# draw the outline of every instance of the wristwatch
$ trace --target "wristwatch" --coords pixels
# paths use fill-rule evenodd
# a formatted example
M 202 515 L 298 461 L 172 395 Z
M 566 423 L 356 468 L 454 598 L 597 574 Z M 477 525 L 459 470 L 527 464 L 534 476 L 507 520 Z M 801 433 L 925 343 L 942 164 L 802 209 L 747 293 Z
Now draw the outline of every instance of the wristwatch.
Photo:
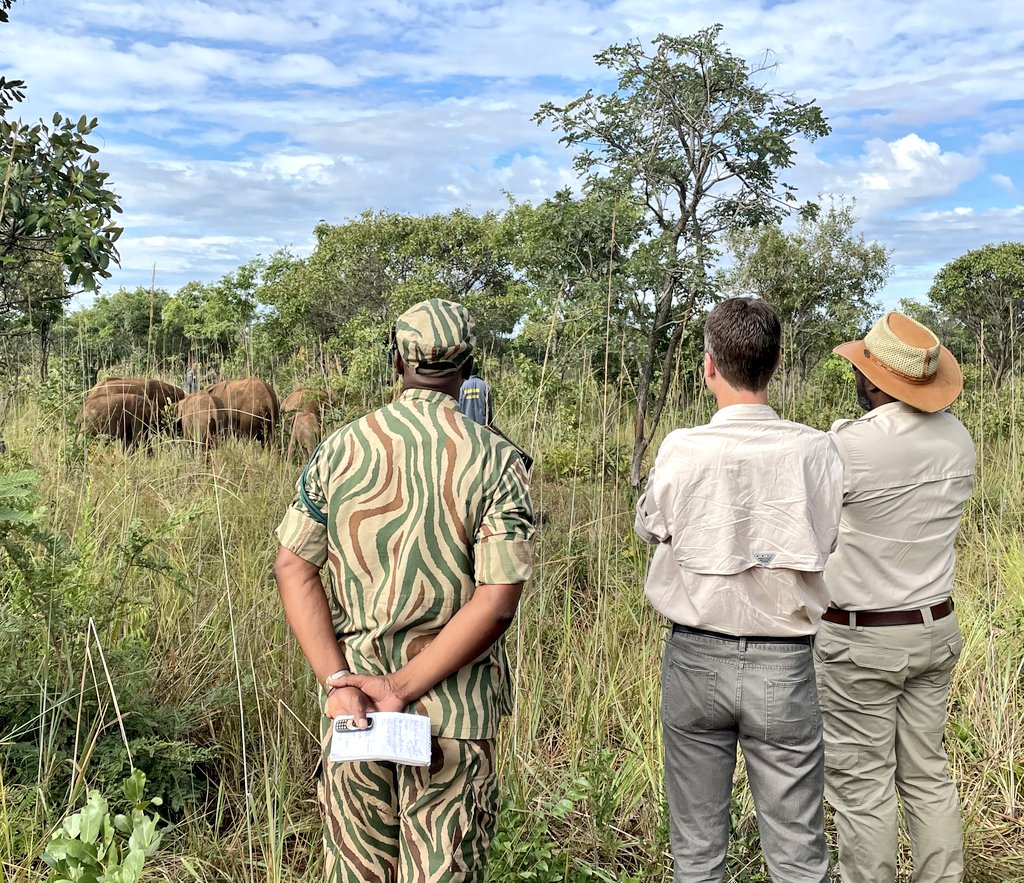
M 347 669 L 342 669 L 333 673 L 326 678 L 323 684 L 324 689 L 327 695 L 331 695 L 332 691 L 339 688 L 336 685 L 332 685 L 328 683 L 331 679 L 344 676 L 350 675 L 351 671 Z

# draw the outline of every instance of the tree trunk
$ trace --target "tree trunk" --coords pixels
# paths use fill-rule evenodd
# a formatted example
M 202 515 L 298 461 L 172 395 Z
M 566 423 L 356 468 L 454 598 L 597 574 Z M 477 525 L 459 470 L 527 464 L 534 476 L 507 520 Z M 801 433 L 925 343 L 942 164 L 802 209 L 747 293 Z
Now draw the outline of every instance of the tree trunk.
M 633 489 L 637 490 L 640 484 L 642 461 L 650 442 L 647 426 L 650 388 L 653 379 L 656 354 L 662 328 L 667 325 L 670 317 L 675 288 L 675 280 L 670 276 L 660 298 L 648 333 L 647 348 L 641 368 L 637 389 L 637 405 L 635 415 L 634 449 L 631 460 L 630 475 L 630 483 Z
M 657 341 L 654 331 L 662 326 L 656 323 L 652 328 L 648 356 L 642 369 L 644 385 L 638 392 L 638 402 L 634 446 L 630 470 L 630 482 L 633 489 L 638 491 L 642 474 L 642 461 L 660 422 L 675 373 L 675 358 L 679 345 L 692 317 L 696 296 L 691 292 L 684 316 L 679 319 L 669 339 L 668 346 L 661 362 L 661 381 L 648 422 L 647 415 L 651 382 L 653 381 L 653 364 Z
M 44 381 L 48 379 L 48 369 L 50 338 L 50 322 L 42 322 L 39 327 L 40 359 L 40 379 Z

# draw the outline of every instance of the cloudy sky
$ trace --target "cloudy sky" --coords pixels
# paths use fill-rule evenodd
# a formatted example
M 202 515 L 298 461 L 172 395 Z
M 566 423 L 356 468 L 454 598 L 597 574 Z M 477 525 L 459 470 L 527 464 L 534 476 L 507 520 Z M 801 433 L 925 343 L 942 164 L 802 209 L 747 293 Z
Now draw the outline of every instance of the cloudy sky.
M 768 85 L 819 101 L 834 128 L 831 137 L 803 147 L 791 177 L 805 198 L 831 193 L 854 197 L 863 232 L 891 248 L 895 270 L 883 299 L 924 295 L 935 271 L 948 260 L 985 243 L 1024 238 L 1024 3 L 874 0 L 855 2 L 748 0 L 497 0 L 364 0 L 358 3 L 318 0 L 17 0 L 8 26 L 0 25 L 0 72 L 26 80 L 30 96 L 22 116 L 98 115 L 100 155 L 124 206 L 121 268 L 106 286 L 148 284 L 155 265 L 157 285 L 173 289 L 192 279 L 210 281 L 249 259 L 285 245 L 306 254 L 316 221 L 340 222 L 370 208 L 422 214 L 464 206 L 476 212 L 505 205 L 504 190 L 523 200 L 541 200 L 573 180 L 570 157 L 552 132 L 530 120 L 538 105 L 612 87 L 591 56 L 609 44 L 666 33 L 688 34 L 721 20 L 727 46 L 755 62 L 769 49 L 778 65 Z

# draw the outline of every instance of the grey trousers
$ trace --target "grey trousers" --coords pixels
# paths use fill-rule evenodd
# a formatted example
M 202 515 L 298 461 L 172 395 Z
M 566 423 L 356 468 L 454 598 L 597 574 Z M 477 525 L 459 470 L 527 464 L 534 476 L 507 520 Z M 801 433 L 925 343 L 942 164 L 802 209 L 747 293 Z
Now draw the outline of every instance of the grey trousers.
M 925 610 L 927 622 L 921 625 L 857 628 L 823 622 L 814 643 L 826 745 L 826 798 L 833 805 L 839 842 L 839 862 L 843 883 L 892 883 L 897 869 L 897 791 L 901 798 L 912 849 L 914 883 L 960 883 L 964 870 L 960 807 L 943 742 L 951 674 L 963 647 L 956 616 L 952 614 L 934 622 Z
M 823 741 L 810 644 L 772 643 L 675 631 L 667 640 L 663 661 L 661 709 L 665 752 L 665 782 L 676 883 L 720 883 L 724 875 L 729 832 L 729 809 L 738 742 L 742 751 L 756 811 L 762 847 L 774 883 L 828 883 L 828 854 L 823 828 Z

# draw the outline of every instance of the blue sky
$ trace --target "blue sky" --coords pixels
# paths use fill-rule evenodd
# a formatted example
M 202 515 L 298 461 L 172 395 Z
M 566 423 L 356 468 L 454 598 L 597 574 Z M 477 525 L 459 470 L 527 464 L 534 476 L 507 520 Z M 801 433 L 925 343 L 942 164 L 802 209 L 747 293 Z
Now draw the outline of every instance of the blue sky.
M 538 105 L 610 86 L 591 56 L 612 43 L 666 33 L 688 34 L 721 20 L 725 44 L 754 63 L 769 49 L 779 66 L 767 84 L 820 102 L 834 129 L 830 137 L 802 147 L 790 177 L 805 199 L 829 194 L 855 199 L 861 232 L 891 248 L 894 272 L 882 298 L 923 297 L 937 268 L 970 248 L 1024 236 L 1024 4 L 1004 2 L 850 2 L 749 0 L 674 2 L 670 0 L 517 0 L 513 2 L 371 0 L 365 3 L 253 0 L 18 0 L 0 35 L 0 71 L 28 81 L 27 118 L 61 113 L 100 117 L 100 156 L 125 207 L 120 269 L 105 286 L 148 284 L 155 266 L 157 284 L 172 290 L 192 279 L 211 281 L 254 256 L 285 246 L 307 254 L 316 221 L 340 222 L 370 208 L 422 213 L 465 207 L 477 212 L 505 206 L 504 190 L 521 200 L 541 200 L 574 181 L 570 156 L 551 132 L 530 120 Z

